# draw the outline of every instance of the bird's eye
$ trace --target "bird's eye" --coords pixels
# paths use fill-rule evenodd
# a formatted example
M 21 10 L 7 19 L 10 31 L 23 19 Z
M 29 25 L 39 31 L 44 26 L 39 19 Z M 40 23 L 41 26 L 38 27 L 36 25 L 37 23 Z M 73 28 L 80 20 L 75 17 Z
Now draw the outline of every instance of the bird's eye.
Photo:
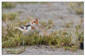
M 36 23 L 35 20 L 34 23 Z

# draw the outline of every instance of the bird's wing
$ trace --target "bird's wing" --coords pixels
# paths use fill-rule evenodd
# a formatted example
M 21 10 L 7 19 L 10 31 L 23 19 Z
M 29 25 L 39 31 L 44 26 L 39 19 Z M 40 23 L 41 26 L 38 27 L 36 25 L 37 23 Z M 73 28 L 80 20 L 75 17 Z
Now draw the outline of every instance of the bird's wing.
M 25 30 L 19 27 L 15 27 L 15 29 L 17 29 L 21 31 L 23 31 Z

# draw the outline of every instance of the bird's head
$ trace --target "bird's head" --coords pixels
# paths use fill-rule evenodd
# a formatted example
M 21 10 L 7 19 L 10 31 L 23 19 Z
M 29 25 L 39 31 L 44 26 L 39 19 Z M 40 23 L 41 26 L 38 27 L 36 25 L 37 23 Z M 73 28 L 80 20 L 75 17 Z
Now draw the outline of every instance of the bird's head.
M 33 19 L 35 20 L 32 20 L 31 24 L 39 24 L 39 20 L 37 19 Z

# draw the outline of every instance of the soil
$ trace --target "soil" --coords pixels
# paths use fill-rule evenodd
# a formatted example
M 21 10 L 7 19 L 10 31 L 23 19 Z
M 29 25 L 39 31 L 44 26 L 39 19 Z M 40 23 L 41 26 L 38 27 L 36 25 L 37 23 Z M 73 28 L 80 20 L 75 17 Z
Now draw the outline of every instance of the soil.
M 17 55 L 83 55 L 84 54 L 84 50 L 79 49 L 75 51 L 71 51 L 71 50 L 66 50 L 64 48 L 54 48 L 55 47 L 45 46 L 45 45 L 42 45 L 42 46 L 28 46 L 25 48 L 25 51 Z M 13 55 L 6 52 L 6 49 L 3 49 L 2 53 L 3 53 L 3 55 Z M 16 48 L 17 49 L 17 48 Z M 21 49 L 22 49 L 22 48 Z M 13 54 L 14 55 L 14 54 Z

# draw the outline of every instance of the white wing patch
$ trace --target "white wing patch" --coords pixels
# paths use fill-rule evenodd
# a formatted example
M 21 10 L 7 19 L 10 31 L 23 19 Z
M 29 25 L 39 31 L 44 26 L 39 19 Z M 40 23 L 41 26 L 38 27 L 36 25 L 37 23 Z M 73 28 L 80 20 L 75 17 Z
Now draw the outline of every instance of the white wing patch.
M 28 31 L 31 30 L 31 26 L 30 25 L 27 29 Z

